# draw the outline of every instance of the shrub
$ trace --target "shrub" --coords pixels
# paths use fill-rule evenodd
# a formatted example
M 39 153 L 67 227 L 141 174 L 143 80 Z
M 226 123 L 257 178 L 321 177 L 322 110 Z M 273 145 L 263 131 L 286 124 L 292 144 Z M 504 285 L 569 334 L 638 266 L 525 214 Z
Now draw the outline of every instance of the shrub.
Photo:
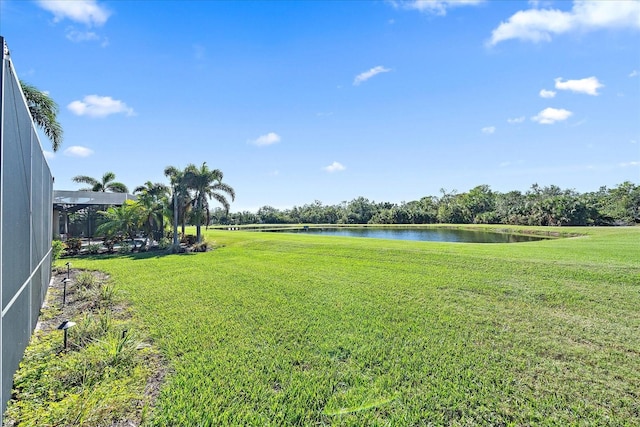
M 123 240 L 122 236 L 118 235 L 114 235 L 110 236 L 106 236 L 103 241 L 103 245 L 106 247 L 109 252 L 113 252 L 114 250 L 114 246 Z
M 206 252 L 208 248 L 208 242 L 204 241 L 193 245 L 193 250 L 196 252 Z
M 122 244 L 121 242 L 119 249 L 118 248 L 118 253 L 123 254 L 127 254 L 131 253 L 132 249 L 130 244 L 125 242 L 123 242 Z
M 107 355 L 106 361 L 111 367 L 125 369 L 129 368 L 134 364 L 138 346 L 140 342 L 136 340 L 134 334 L 124 330 L 119 336 L 115 334 L 109 335 L 107 339 L 102 342 L 104 350 L 103 352 Z
M 166 249 L 170 247 L 172 243 L 170 239 L 165 237 L 162 237 L 158 243 L 158 248 L 162 250 Z
M 91 244 L 87 246 L 87 250 L 89 254 L 98 254 L 102 245 L 98 244 Z
M 189 245 L 193 245 L 195 244 L 197 240 L 197 236 L 189 234 L 186 234 L 181 241 Z
M 55 238 L 52 242 L 52 259 L 55 260 L 59 260 L 62 255 L 64 251 L 67 247 L 67 245 L 61 241 L 56 239 Z
M 67 249 L 73 253 L 73 254 L 77 254 L 81 249 L 82 247 L 82 243 L 81 239 L 77 238 L 71 238 L 66 241 L 66 243 Z
M 91 343 L 104 337 L 112 327 L 113 321 L 111 315 L 107 310 L 98 314 L 97 316 L 91 313 L 85 313 L 82 319 L 79 320 L 74 328 L 70 329 L 69 336 L 71 348 L 76 349 L 84 348 Z
M 95 275 L 87 271 L 79 273 L 76 279 L 76 283 L 79 288 L 89 289 L 94 287 L 99 284 L 99 280 Z

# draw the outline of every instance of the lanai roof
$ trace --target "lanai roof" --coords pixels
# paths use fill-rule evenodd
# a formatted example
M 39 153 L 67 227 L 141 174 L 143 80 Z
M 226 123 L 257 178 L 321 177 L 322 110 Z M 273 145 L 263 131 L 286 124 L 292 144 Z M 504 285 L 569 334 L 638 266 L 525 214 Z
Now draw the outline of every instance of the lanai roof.
M 127 200 L 137 200 L 136 196 L 130 194 L 124 193 L 98 192 L 88 191 L 76 191 L 54 190 L 53 205 L 54 209 L 71 212 L 93 205 L 106 205 L 115 206 L 122 205 Z

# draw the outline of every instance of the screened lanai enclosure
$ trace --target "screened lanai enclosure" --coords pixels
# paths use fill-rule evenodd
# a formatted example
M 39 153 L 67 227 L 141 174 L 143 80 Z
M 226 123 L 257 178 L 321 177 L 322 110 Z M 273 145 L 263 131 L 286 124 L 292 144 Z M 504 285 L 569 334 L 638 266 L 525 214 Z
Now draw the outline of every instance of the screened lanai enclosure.
M 40 308 L 45 296 L 51 276 L 52 206 L 52 191 L 53 179 L 47 163 L 4 38 L 0 37 L 1 70 L 0 75 L 0 298 L 2 310 L 0 320 L 0 398 L 3 414 L 11 394 L 13 375 L 18 366 L 38 319 Z
M 91 191 L 69 191 L 55 190 L 53 196 L 53 229 L 55 234 L 63 240 L 65 240 L 70 237 L 78 237 L 82 238 L 95 236 L 95 232 L 102 219 L 99 211 L 105 210 L 110 206 L 119 206 L 125 203 L 126 200 L 137 200 L 135 196 L 129 194 L 123 193 L 95 192 Z

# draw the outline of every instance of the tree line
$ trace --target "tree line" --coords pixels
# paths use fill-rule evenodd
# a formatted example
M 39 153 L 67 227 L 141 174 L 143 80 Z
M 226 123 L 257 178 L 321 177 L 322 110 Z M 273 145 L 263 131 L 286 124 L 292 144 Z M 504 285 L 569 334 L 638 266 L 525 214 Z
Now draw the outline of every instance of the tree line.
M 598 191 L 582 193 L 552 185 L 543 187 L 535 184 L 526 192 L 514 191 L 503 193 L 494 191 L 487 185 L 480 185 L 464 193 L 440 189 L 441 196 L 427 196 L 415 201 L 398 203 L 376 202 L 363 197 L 333 205 L 325 205 L 319 201 L 287 209 L 279 209 L 269 206 L 263 206 L 254 213 L 248 211 L 229 213 L 223 209 L 214 209 L 210 215 L 213 224 L 279 224 L 306 223 L 329 224 L 431 224 L 444 223 L 467 224 L 497 224 L 543 226 L 631 225 L 640 222 L 640 185 L 627 181 L 613 188 L 601 187 Z

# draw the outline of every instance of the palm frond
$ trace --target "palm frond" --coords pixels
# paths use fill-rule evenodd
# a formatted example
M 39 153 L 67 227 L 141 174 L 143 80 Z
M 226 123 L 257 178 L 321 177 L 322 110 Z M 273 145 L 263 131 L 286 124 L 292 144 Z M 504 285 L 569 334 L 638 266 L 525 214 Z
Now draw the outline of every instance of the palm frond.
M 57 151 L 62 143 L 63 137 L 63 131 L 61 126 L 57 120 L 58 106 L 47 94 L 39 90 L 35 87 L 27 83 L 21 81 L 20 84 L 33 120 L 36 125 L 41 128 L 45 135 L 51 140 L 53 152 Z
M 99 183 L 97 180 L 89 176 L 81 175 L 79 175 L 72 178 L 72 181 L 77 183 L 81 183 L 90 184 L 88 185 L 94 186 Z
M 128 189 L 126 185 L 122 183 L 118 182 L 110 182 L 104 189 L 109 190 L 116 193 L 127 193 Z

